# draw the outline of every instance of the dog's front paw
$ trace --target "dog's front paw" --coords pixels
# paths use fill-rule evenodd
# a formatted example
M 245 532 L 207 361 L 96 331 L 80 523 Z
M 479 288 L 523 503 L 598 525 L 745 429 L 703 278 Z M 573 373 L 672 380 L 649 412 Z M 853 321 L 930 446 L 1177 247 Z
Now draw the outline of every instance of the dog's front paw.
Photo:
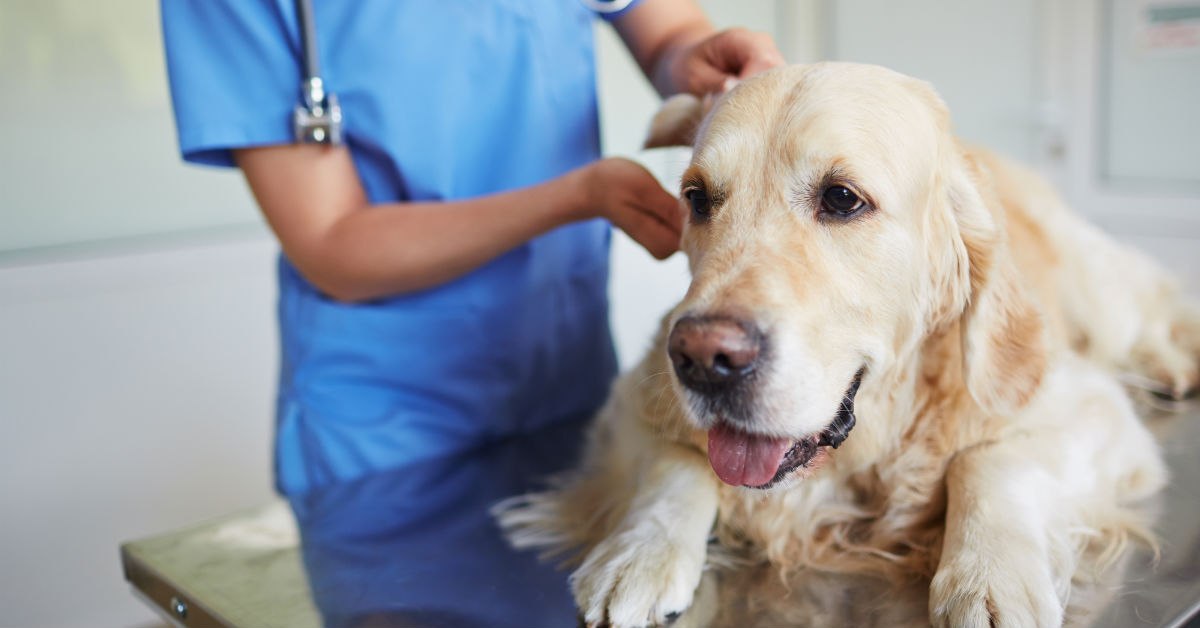
M 609 537 L 594 548 L 580 567 L 571 575 L 571 586 L 583 621 L 588 627 L 609 626 L 616 628 L 671 625 L 690 606 L 701 577 L 705 557 L 703 544 L 698 548 L 686 547 L 662 535 L 633 529 Z
M 1149 321 L 1130 350 L 1129 363 L 1124 366 L 1146 380 L 1128 382 L 1152 392 L 1161 399 L 1178 401 L 1195 396 L 1200 390 L 1200 311 L 1190 305 L 1172 304 L 1159 306 L 1163 311 L 1157 313 L 1166 319 Z
M 1178 401 L 1195 396 L 1200 385 L 1200 372 L 1197 365 L 1197 358 L 1189 347 L 1179 346 L 1166 341 L 1144 342 L 1138 345 L 1132 353 L 1133 367 L 1136 372 L 1149 380 L 1146 388 L 1162 399 Z
M 987 556 L 974 552 L 963 552 L 952 558 L 943 561 L 931 583 L 929 605 L 932 624 L 937 627 L 1040 627 L 1045 628 L 1062 626 L 1063 606 L 1057 594 L 1048 562 L 1037 551 L 1025 552 L 1011 546 L 1007 552 Z

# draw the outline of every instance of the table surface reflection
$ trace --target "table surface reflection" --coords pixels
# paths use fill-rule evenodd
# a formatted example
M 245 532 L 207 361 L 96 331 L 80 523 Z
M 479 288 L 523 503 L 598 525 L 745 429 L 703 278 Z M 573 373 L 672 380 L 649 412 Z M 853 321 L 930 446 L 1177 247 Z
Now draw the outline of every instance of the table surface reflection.
M 572 626 L 577 622 L 564 571 L 528 552 L 516 552 L 507 545 L 487 510 L 503 497 L 541 488 L 547 475 L 572 465 L 578 456 L 583 425 L 568 424 L 507 441 L 457 457 L 431 461 L 314 491 L 298 498 L 202 523 L 179 531 L 127 543 L 121 547 L 126 576 L 138 595 L 182 625 L 341 626 L 370 625 L 439 626 Z M 1200 604 L 1200 410 L 1194 408 L 1187 414 L 1147 419 L 1161 441 L 1172 472 L 1172 483 L 1149 507 L 1157 509 L 1162 554 L 1156 563 L 1148 549 L 1139 546 L 1129 553 L 1118 584 L 1108 586 L 1093 607 L 1074 614 L 1075 622 L 1098 626 L 1200 626 L 1195 617 Z M 872 618 L 892 624 L 924 625 L 924 591 L 869 593 L 874 603 L 895 609 L 890 614 L 854 615 L 856 594 L 843 591 L 839 603 L 847 613 L 827 608 L 800 623 L 857 625 Z M 723 601 L 727 608 L 713 620 L 728 625 L 769 624 L 798 620 L 796 612 L 763 613 L 760 604 L 752 617 Z M 734 574 L 718 572 L 716 588 L 724 581 L 748 582 Z M 743 603 L 756 595 L 740 583 L 735 595 Z M 776 607 L 789 603 L 777 591 L 770 593 Z

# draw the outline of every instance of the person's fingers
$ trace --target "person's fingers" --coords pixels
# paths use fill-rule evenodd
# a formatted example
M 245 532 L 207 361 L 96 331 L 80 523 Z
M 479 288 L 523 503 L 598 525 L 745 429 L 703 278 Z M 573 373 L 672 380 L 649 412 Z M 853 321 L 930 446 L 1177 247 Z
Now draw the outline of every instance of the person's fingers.
M 738 79 L 744 79 L 750 77 L 767 70 L 784 65 L 783 57 L 777 54 L 773 55 L 768 52 L 764 52 L 749 59 L 742 67 L 738 75 Z
M 720 93 L 725 90 L 726 81 L 731 78 L 730 74 L 709 59 L 702 57 L 689 64 L 689 68 L 686 91 L 698 96 L 709 93 Z
M 679 249 L 679 234 L 649 213 L 642 213 L 632 221 L 626 233 L 658 260 L 665 259 Z
M 681 237 L 683 222 L 683 216 L 678 199 L 668 194 L 664 194 L 663 198 L 657 199 L 648 207 L 648 211 L 653 218 L 671 231 L 676 238 Z
M 682 214 L 679 199 L 663 188 L 650 172 L 642 169 L 644 174 L 641 185 L 634 192 L 633 201 L 639 209 L 678 234 L 682 228 Z
M 687 55 L 682 69 L 685 74 L 684 89 L 696 95 L 708 93 L 723 93 L 736 85 L 737 81 L 785 64 L 783 57 L 769 34 L 735 27 L 720 32 L 697 44 Z
M 671 254 L 678 244 L 678 239 L 660 222 L 647 213 L 631 209 L 627 212 L 623 212 L 610 218 L 613 224 L 653 256 L 658 259 L 663 259 Z
M 664 259 L 678 250 L 682 228 L 682 220 L 677 199 L 658 187 L 657 182 L 651 182 L 656 189 L 649 191 L 640 198 L 636 206 L 629 206 L 631 215 L 628 220 L 628 226 L 624 230 L 658 260 Z
M 732 66 L 727 68 L 730 73 L 741 79 L 747 78 L 763 71 L 784 65 L 785 61 L 776 46 L 772 37 L 766 33 L 758 32 L 743 31 L 729 41 Z
M 656 258 L 665 259 L 678 249 L 681 229 L 680 209 L 678 199 L 665 190 L 645 167 L 633 161 L 621 158 L 610 158 L 598 163 L 603 169 L 605 182 L 604 187 L 611 193 L 603 213 L 615 226 L 623 231 Z
M 772 37 L 768 33 L 751 31 L 741 28 L 734 28 L 722 32 L 712 38 L 712 59 L 717 68 L 726 74 L 741 79 L 747 78 L 766 70 L 784 65 L 785 61 L 776 46 Z

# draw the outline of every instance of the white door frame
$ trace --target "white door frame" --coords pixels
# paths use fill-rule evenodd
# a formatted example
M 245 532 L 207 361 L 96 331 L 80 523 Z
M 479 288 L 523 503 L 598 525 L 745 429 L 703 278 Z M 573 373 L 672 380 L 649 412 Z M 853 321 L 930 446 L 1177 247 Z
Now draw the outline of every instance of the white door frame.
M 1145 190 L 1135 189 L 1125 184 L 1117 185 L 1102 179 L 1099 166 L 1103 148 L 1100 130 L 1103 50 L 1103 35 L 1111 0 L 1058 0 L 1042 4 L 1045 18 L 1042 34 L 1046 63 L 1042 76 L 1042 90 L 1046 97 L 1043 113 L 1043 169 L 1074 208 L 1113 232 L 1123 234 L 1200 237 L 1200 194 L 1177 190 L 1156 189 L 1149 181 Z

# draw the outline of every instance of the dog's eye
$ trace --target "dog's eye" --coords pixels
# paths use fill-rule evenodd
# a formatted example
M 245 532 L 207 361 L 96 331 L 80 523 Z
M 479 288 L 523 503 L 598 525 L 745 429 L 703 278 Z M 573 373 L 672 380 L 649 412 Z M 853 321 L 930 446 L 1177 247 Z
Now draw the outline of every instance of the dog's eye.
M 685 192 L 685 196 L 690 204 L 693 216 L 696 220 L 703 220 L 708 217 L 710 209 L 710 201 L 707 193 L 703 190 L 693 188 Z
M 838 217 L 850 217 L 863 209 L 866 205 L 859 196 L 846 187 L 835 185 L 826 189 L 822 195 L 822 210 Z

